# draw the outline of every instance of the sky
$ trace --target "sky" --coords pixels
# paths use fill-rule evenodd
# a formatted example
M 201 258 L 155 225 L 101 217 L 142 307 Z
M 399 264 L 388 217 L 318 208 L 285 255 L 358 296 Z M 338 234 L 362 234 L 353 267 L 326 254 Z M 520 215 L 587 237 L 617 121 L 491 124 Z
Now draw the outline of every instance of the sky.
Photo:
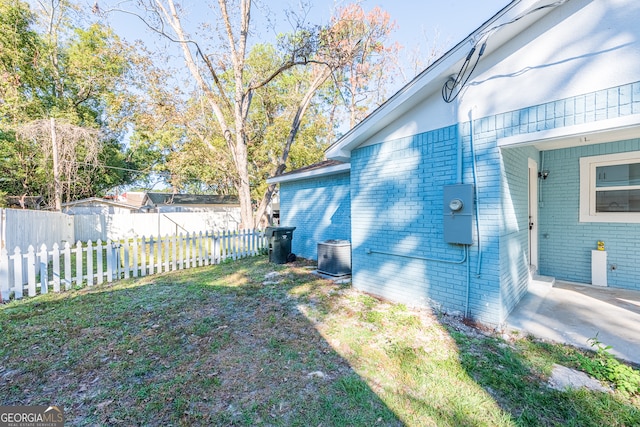
M 509 4 L 511 0 L 360 0 L 360 4 L 367 12 L 378 6 L 389 13 L 397 28 L 391 36 L 390 42 L 398 42 L 403 48 L 405 55 L 417 49 L 425 56 L 435 46 L 441 55 L 464 39 L 481 25 Z M 306 20 L 314 24 L 324 24 L 328 23 L 335 9 L 358 0 L 253 0 L 252 20 L 258 29 L 254 41 L 275 41 L 275 30 L 266 31 L 265 6 L 269 9 L 269 17 L 280 31 L 292 30 L 287 22 L 284 10 L 300 10 L 300 2 L 305 2 L 311 5 Z M 131 42 L 139 38 L 156 47 L 164 45 L 168 49 L 174 49 L 175 55 L 169 61 L 179 69 L 184 63 L 180 53 L 157 35 L 150 32 L 137 18 L 120 13 L 110 13 L 107 17 L 117 34 Z M 203 22 L 214 22 L 215 18 L 206 4 L 218 4 L 215 0 L 185 0 L 180 3 L 188 15 L 183 24 L 188 30 Z M 413 75 L 423 70 L 413 70 L 405 65 L 405 74 L 402 79 L 395 80 L 387 89 L 389 97 L 404 84 L 412 79 Z M 99 4 L 107 6 L 112 2 L 124 3 L 120 0 L 99 0 Z M 80 0 L 91 3 L 96 0 Z
M 398 26 L 394 36 L 401 45 L 410 48 L 418 42 L 424 42 L 423 34 L 432 39 L 436 31 L 439 33 L 439 42 L 448 49 L 463 39 L 508 4 L 511 0 L 424 0 L 420 1 L 412 0 L 363 0 L 361 4 L 365 10 L 371 10 L 377 5 L 388 12 Z M 327 17 L 333 5 L 338 5 L 349 3 L 345 1 L 316 0 L 312 2 L 319 13 Z M 286 1 L 278 0 L 274 3 L 290 4 Z
M 396 22 L 397 28 L 391 36 L 391 42 L 398 42 L 407 53 L 417 49 L 426 54 L 435 45 L 440 53 L 443 53 L 463 39 L 508 4 L 511 0 L 360 0 L 361 4 L 366 12 L 378 6 L 389 13 L 392 20 Z M 300 10 L 300 1 L 311 4 L 309 14 L 306 18 L 308 22 L 316 24 L 327 24 L 334 8 L 355 2 L 352 0 L 253 0 L 252 19 L 257 28 L 265 28 L 265 7 L 269 9 L 269 18 L 274 21 L 278 29 L 287 30 L 292 28 L 287 23 L 284 10 Z M 120 13 L 110 14 L 109 20 L 119 35 L 130 41 L 137 39 L 148 40 L 157 39 L 157 35 L 152 34 L 135 18 Z M 218 2 L 198 0 L 182 1 L 183 7 L 190 15 L 184 26 L 193 25 L 207 20 L 214 21 L 211 12 L 205 4 Z M 254 40 L 273 41 L 275 32 L 262 30 Z

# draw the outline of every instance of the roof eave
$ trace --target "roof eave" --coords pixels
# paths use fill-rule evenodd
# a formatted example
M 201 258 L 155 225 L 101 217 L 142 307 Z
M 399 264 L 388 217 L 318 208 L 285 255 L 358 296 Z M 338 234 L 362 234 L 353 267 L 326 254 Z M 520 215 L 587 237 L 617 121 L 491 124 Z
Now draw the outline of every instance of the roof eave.
M 349 162 L 352 150 L 357 147 L 429 96 L 440 91 L 450 75 L 457 72 L 477 37 L 487 30 L 500 25 L 510 23 L 508 33 L 519 33 L 531 24 L 531 19 L 514 20 L 518 15 L 522 15 L 545 3 L 543 0 L 524 1 L 520 0 L 514 0 L 459 43 L 447 52 L 358 124 L 327 149 L 325 154 L 328 159 Z M 485 55 L 501 46 L 509 37 L 498 37 L 499 42 L 490 44 Z M 547 13 L 541 12 L 536 16 L 541 17 Z
M 131 205 L 126 203 L 109 200 L 97 197 L 89 197 L 89 198 L 68 202 L 61 204 L 62 208 L 72 208 L 76 206 L 84 204 L 93 202 L 102 204 L 102 207 L 106 206 L 110 206 L 123 208 L 130 209 L 137 209 L 137 206 Z M 80 206 L 83 207 L 97 207 L 95 206 Z
M 267 184 L 273 184 L 296 181 L 327 176 L 348 172 L 350 171 L 350 163 L 344 163 L 340 164 L 312 170 L 304 171 L 298 173 L 290 173 L 285 175 L 272 177 L 267 179 Z

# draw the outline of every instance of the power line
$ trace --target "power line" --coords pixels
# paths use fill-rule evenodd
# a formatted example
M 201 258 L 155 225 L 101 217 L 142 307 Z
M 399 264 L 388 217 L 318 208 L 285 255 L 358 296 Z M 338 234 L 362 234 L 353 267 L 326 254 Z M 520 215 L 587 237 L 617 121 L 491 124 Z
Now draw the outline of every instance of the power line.
M 110 169 L 119 170 L 146 174 L 147 173 L 152 173 L 160 175 L 165 174 L 170 174 L 170 172 L 166 171 L 139 170 L 132 169 L 113 166 L 104 165 L 100 165 L 96 167 L 100 167 Z M 62 160 L 62 162 L 75 164 L 79 165 L 90 166 L 97 166 L 93 164 L 86 162 L 80 162 L 68 160 Z
M 529 15 L 544 9 L 557 7 L 565 3 L 570 0 L 558 0 L 558 1 L 537 7 L 518 16 L 507 22 L 495 26 L 481 32 L 473 38 L 475 42 L 462 65 L 456 76 L 451 76 L 444 84 L 441 92 L 443 100 L 449 104 L 456 99 L 463 89 L 473 73 L 485 50 L 488 39 L 499 29 L 516 22 Z M 484 39 L 475 62 L 468 73 L 467 72 L 473 56 L 477 47 L 482 39 Z

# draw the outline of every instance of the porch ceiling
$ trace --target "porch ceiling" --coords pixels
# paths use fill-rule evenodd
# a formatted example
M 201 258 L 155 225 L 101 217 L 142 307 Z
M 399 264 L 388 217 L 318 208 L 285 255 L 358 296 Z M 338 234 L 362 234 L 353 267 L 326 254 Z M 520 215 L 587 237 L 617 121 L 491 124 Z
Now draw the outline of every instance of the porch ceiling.
M 629 139 L 640 138 L 640 114 L 604 120 L 582 124 L 517 135 L 498 139 L 497 143 L 498 147 L 503 148 L 533 146 L 542 151 L 588 145 Z

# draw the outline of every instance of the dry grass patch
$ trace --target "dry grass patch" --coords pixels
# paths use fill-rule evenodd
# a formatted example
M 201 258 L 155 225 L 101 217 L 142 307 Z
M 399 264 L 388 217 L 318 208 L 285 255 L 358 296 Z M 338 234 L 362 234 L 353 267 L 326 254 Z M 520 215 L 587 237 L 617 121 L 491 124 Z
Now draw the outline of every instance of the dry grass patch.
M 546 386 L 550 366 L 571 356 L 577 350 L 563 347 L 562 352 L 528 339 L 506 341 L 447 317 L 380 300 L 310 274 L 310 265 L 303 260 L 284 266 L 273 266 L 263 256 L 220 265 L 171 273 L 56 295 L 49 294 L 0 306 L 0 331 L 4 339 L 0 351 L 0 394 L 4 405 L 58 404 L 64 406 L 69 425 L 231 425 L 332 426 L 413 425 L 418 426 L 505 425 L 640 425 L 637 398 L 613 393 L 553 391 Z

